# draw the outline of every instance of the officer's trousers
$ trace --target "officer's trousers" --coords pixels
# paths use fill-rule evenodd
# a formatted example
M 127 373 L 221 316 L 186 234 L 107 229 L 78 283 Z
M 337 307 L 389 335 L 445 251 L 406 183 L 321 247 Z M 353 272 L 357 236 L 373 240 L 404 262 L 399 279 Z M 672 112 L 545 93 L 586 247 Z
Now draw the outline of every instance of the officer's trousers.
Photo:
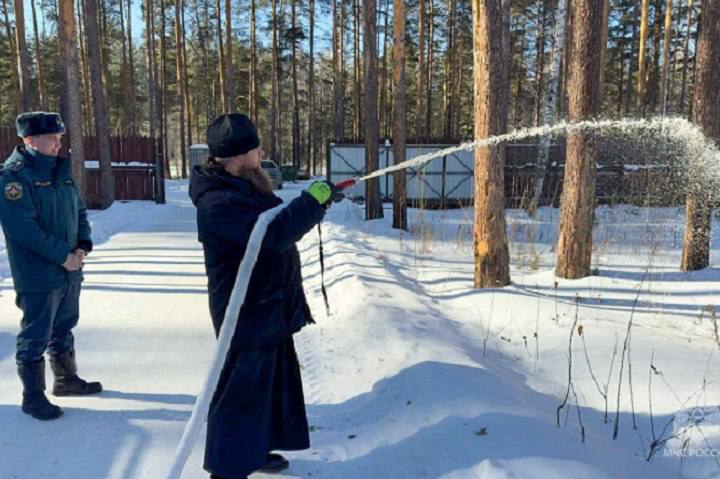
M 81 287 L 81 282 L 68 284 L 62 287 L 48 292 L 17 293 L 16 304 L 23 312 L 20 332 L 17 337 L 17 343 L 16 362 L 33 362 L 41 359 L 46 349 L 52 354 L 59 354 L 72 350 L 74 346 L 74 338 L 71 330 L 77 325 L 79 317 L 79 299 Z

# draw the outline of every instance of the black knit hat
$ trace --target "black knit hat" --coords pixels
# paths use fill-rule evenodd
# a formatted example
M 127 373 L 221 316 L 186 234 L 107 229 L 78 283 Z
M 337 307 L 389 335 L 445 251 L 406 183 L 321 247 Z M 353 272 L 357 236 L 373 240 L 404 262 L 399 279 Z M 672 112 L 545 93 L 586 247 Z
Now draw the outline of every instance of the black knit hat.
M 207 143 L 210 155 L 219 158 L 226 158 L 244 154 L 258 147 L 260 144 L 256 129 L 253 123 L 246 115 L 238 113 L 232 113 L 230 114 L 224 114 L 215 119 L 207 128 Z
M 39 111 L 22 113 L 16 117 L 16 123 L 17 135 L 22 138 L 30 136 L 35 136 L 47 134 L 65 134 L 65 127 L 59 114 Z

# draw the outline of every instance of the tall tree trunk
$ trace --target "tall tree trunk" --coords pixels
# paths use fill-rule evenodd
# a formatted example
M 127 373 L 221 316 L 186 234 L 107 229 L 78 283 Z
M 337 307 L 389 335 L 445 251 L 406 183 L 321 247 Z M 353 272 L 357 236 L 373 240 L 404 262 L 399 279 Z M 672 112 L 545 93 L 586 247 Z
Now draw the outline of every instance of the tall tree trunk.
M 181 25 L 182 33 L 181 42 L 182 46 L 183 74 L 183 84 L 184 106 L 187 124 L 187 145 L 189 146 L 193 144 L 193 124 L 192 119 L 193 115 L 192 110 L 192 99 L 189 87 L 188 62 L 186 42 L 185 14 L 184 3 L 181 9 Z M 187 171 L 186 166 L 183 166 L 183 171 Z
M 99 144 L 100 186 L 100 208 L 105 209 L 112 205 L 114 198 L 114 190 L 113 175 L 111 167 L 112 157 L 111 159 L 109 132 L 109 121 L 104 88 L 102 81 L 101 45 L 99 38 L 97 19 L 98 9 L 98 0 L 86 0 L 87 15 L 85 15 L 85 28 L 91 74 L 91 83 L 95 121 L 95 134 Z
M 249 113 L 250 117 L 255 124 L 258 124 L 258 104 L 257 106 L 258 98 L 257 99 L 258 92 L 258 64 L 257 49 L 256 26 L 256 0 L 250 0 L 250 62 L 249 101 Z
M 670 43 L 672 20 L 672 6 L 673 0 L 666 0 L 667 2 L 665 16 L 663 47 L 663 58 L 662 73 L 660 81 L 660 102 L 662 115 L 665 115 L 667 110 L 667 86 L 670 63 Z
M 638 66 L 637 91 L 637 106 L 644 112 L 644 107 L 646 99 L 647 72 L 646 71 L 646 45 L 648 34 L 648 13 L 650 0 L 642 0 L 639 53 Z
M 463 133 L 461 128 L 462 124 L 463 109 L 462 108 L 462 92 L 464 73 L 464 65 L 465 49 L 466 33 L 458 29 L 456 60 L 456 73 L 454 76 L 455 81 L 453 98 L 456 102 L 455 112 L 453 124 L 453 130 L 456 136 L 462 136 Z
M 110 83 L 110 35 L 108 25 L 106 10 L 106 6 L 104 1 L 98 1 L 98 17 L 100 22 L 99 29 L 99 40 L 102 46 L 101 52 L 102 78 L 103 84 L 106 88 Z
M 534 115 L 534 125 L 538 126 L 542 120 L 542 115 L 543 95 L 545 79 L 544 75 L 545 65 L 545 50 L 546 6 L 544 0 L 536 0 L 537 16 L 537 24 L 536 28 L 537 32 L 536 41 L 536 60 L 535 65 L 536 69 L 535 74 L 536 89 Z
M 448 18 L 448 27 L 447 46 L 445 58 L 445 74 L 443 90 L 443 98 L 443 135 L 446 141 L 452 141 L 453 134 L 452 125 L 453 110 L 452 91 L 454 66 L 453 61 L 456 5 L 454 0 L 448 0 L 447 12 Z
M 77 35 L 73 4 L 73 0 L 58 0 L 58 37 L 60 44 L 62 76 L 62 85 L 61 92 L 63 99 L 64 110 L 63 115 L 69 131 L 73 177 L 82 195 L 85 195 L 85 163 L 84 148 L 82 136 L 82 124 L 80 72 L 76 41 Z
M 433 73 L 434 47 L 434 7 L 433 0 L 426 0 L 429 2 L 428 23 L 428 37 L 427 54 L 428 58 L 427 62 L 426 99 L 425 105 L 426 109 L 424 130 L 425 130 L 426 139 L 430 139 L 432 136 L 432 105 Z
M 221 109 L 223 113 L 229 113 L 230 111 L 227 101 L 227 80 L 226 76 L 227 72 L 225 49 L 223 45 L 224 41 L 223 39 L 222 22 L 223 15 L 222 14 L 221 0 L 216 0 L 217 28 L 216 32 L 218 47 L 218 64 L 220 87 L 220 91 Z
M 683 49 L 683 65 L 681 79 L 680 113 L 685 111 L 685 100 L 687 89 L 688 68 L 689 58 L 689 46 L 691 34 L 693 7 L 693 0 L 688 0 L 687 26 Z
M 130 93 L 127 99 L 127 110 L 129 114 L 127 129 L 131 135 L 137 135 L 138 133 L 136 114 L 137 114 L 135 103 L 136 103 L 136 94 L 137 88 L 135 74 L 134 54 L 132 28 L 132 0 L 127 0 L 128 48 L 129 87 Z
M 285 66 L 283 50 L 285 45 L 283 39 L 285 24 L 285 20 L 289 15 L 286 10 L 287 2 L 292 0 L 280 0 L 278 14 L 280 21 L 280 28 L 278 40 L 278 54 L 279 58 L 278 79 L 279 96 L 277 100 L 278 116 L 277 114 L 278 148 L 280 158 L 287 163 L 287 159 L 292 160 L 292 152 L 290 151 L 292 144 L 291 137 L 288 141 L 284 141 L 284 114 L 289 111 L 288 116 L 292 122 L 292 103 L 291 78 L 289 87 L 290 95 L 283 94 L 284 92 L 283 82 L 286 74 L 291 75 L 289 66 L 287 73 L 283 70 Z M 292 128 L 290 126 L 290 137 Z
M 416 77 L 416 93 L 415 126 L 415 142 L 418 143 L 425 139 L 425 133 L 423 126 L 425 110 L 424 103 L 425 97 L 424 93 L 426 90 L 425 82 L 427 77 L 425 62 L 426 57 L 425 53 L 426 5 L 426 0 L 419 0 L 418 5 L 418 57 Z
M 87 9 L 85 5 L 85 0 L 77 0 L 78 5 L 76 17 L 80 50 L 80 63 L 82 92 L 83 100 L 82 104 L 84 135 L 89 136 L 93 135 L 94 127 L 94 116 L 92 112 L 92 90 L 90 84 L 90 70 L 86 37 L 84 26 L 84 16 Z
M 523 101 L 523 79 L 525 75 L 525 70 L 523 62 L 523 57 L 522 53 L 519 57 L 519 67 L 515 79 L 516 82 L 515 87 L 513 121 L 513 128 L 518 129 L 521 125 L 523 113 L 522 103 Z M 525 31 L 524 29 L 520 31 L 520 45 L 519 52 L 525 52 Z
M 475 196 L 474 241 L 475 271 L 474 286 L 478 288 L 499 287 L 509 284 L 509 258 L 504 207 L 504 164 L 505 160 L 504 145 L 479 148 L 475 149 Z M 509 31 L 504 31 L 501 0 L 472 0 L 474 76 L 474 136 L 477 141 L 505 132 L 507 113 L 507 89 L 503 82 L 504 76 L 503 35 L 509 35 Z
M 688 80 L 689 84 L 688 89 L 688 117 L 692 119 L 693 109 L 693 104 L 695 79 L 697 60 L 698 35 L 695 35 L 694 48 L 690 49 L 691 55 Z M 701 22 L 701 12 L 696 12 L 697 16 L 696 25 L 696 32 L 699 32 Z M 702 1 L 696 3 L 695 9 L 702 9 Z
M 360 18 L 361 14 L 360 9 L 359 0 L 353 0 L 354 40 L 354 104 L 353 127 L 353 137 L 356 142 L 360 141 L 360 134 L 362 122 L 361 117 L 361 68 L 360 45 Z
M 278 33 L 279 27 L 277 11 L 277 0 L 272 0 L 272 24 L 273 28 L 272 37 L 272 64 L 271 81 L 272 85 L 271 126 L 271 159 L 280 165 L 279 153 L 278 149 L 279 145 L 278 111 L 279 97 L 279 58 Z
M 650 102 L 650 111 L 653 115 L 658 109 L 660 84 L 660 62 L 661 38 L 663 27 L 663 17 L 662 12 L 663 0 L 656 0 L 654 8 L 654 14 L 653 49 L 653 62 L 652 67 L 649 71 L 650 74 L 649 79 L 650 84 L 648 94 Z
M 43 55 L 42 54 L 40 44 L 36 12 L 35 1 L 30 1 L 31 6 L 33 26 L 35 46 L 35 56 L 37 68 L 38 95 L 40 108 L 45 111 L 48 110 L 47 98 L 46 96 L 45 89 L 44 70 L 41 59 Z
M 217 104 L 218 100 L 217 101 L 218 94 L 217 92 L 218 88 L 218 84 L 214 80 L 210 83 L 211 87 L 211 102 L 210 100 L 212 114 L 211 117 L 212 119 L 212 116 L 216 115 L 217 108 Z
M 624 94 L 625 80 L 625 61 L 624 57 L 625 47 L 625 41 L 619 43 L 619 47 L 620 51 L 619 72 L 618 77 L 616 81 L 616 86 L 618 90 L 617 99 L 616 109 L 616 113 L 618 117 L 622 116 L 622 112 L 623 106 L 625 102 Z M 625 33 L 623 30 L 623 35 Z
M 18 70 L 19 86 L 20 88 L 19 95 L 21 99 L 21 109 L 29 112 L 32 108 L 32 97 L 30 87 L 30 60 L 26 45 L 25 28 L 24 5 L 23 0 L 14 0 L 15 18 L 15 41 Z
M 153 4 L 153 0 L 145 0 L 145 20 L 146 26 L 145 30 L 146 42 L 146 46 L 145 51 L 146 55 L 146 59 L 148 103 L 148 117 L 149 133 L 150 137 L 155 138 L 157 133 L 157 128 L 156 119 L 157 115 L 156 86 L 156 64 L 153 13 L 154 8 Z
M 376 23 L 377 21 L 376 0 L 363 0 L 363 27 L 364 32 L 363 39 L 364 46 L 363 51 L 365 86 L 363 100 L 366 114 L 365 123 L 365 151 L 366 171 L 369 173 L 377 170 L 379 166 L 379 143 L 378 102 L 377 51 Z M 378 177 L 366 181 L 366 203 L 365 218 L 369 220 L 383 217 L 383 207 L 380 195 L 380 186 Z
M 607 53 L 608 47 L 609 25 L 610 4 L 609 0 L 603 0 L 603 14 L 601 30 L 602 39 L 601 40 L 600 77 L 599 83 L 601 91 L 601 95 L 604 91 L 605 87 L 605 73 L 607 66 Z M 601 108 L 602 110 L 602 103 Z
M 633 99 L 633 76 L 635 71 L 634 54 L 636 46 L 638 42 L 638 16 L 639 0 L 633 0 L 633 10 L 631 15 L 632 29 L 632 37 L 629 51 L 628 68 L 628 73 L 626 89 L 626 99 L 623 103 L 622 110 L 622 116 L 627 116 Z
M 717 88 L 720 83 L 720 10 L 720 0 L 703 0 L 696 54 L 695 81 L 693 101 L 692 120 L 712 142 L 720 140 L 720 101 L 718 101 Z M 709 266 L 712 204 L 705 183 L 701 181 L 703 171 L 692 171 L 686 205 L 686 224 L 681 265 L 683 271 L 693 271 Z
M 434 58 L 434 49 L 435 31 L 434 27 L 435 17 L 434 4 L 433 0 L 426 0 L 428 3 L 428 13 L 427 22 L 428 26 L 427 39 L 427 76 L 426 80 L 425 121 L 424 129 L 426 134 L 426 138 L 429 140 L 433 137 L 432 128 L 432 103 Z
M 405 52 L 406 21 L 405 16 L 405 0 L 394 0 L 393 29 L 393 97 L 394 104 L 393 111 L 393 158 L 395 165 L 405 161 L 407 126 L 407 118 Z M 403 169 L 393 173 L 393 228 L 407 230 L 406 171 Z
M 675 23 L 674 32 L 672 36 L 674 39 L 674 46 L 671 46 L 671 56 L 669 68 L 669 78 L 666 96 L 668 97 L 667 104 L 667 110 L 671 110 L 672 108 L 671 100 L 675 97 L 676 85 L 677 62 L 678 50 L 678 42 L 680 37 L 681 21 L 681 15 L 682 5 L 678 4 L 675 16 Z
M 169 161 L 167 133 L 167 50 L 166 33 L 165 0 L 160 0 L 160 47 L 159 86 L 159 111 L 160 135 L 162 143 L 162 150 L 163 162 L 165 166 L 166 177 L 172 178 Z
M 384 123 L 384 137 L 388 139 L 392 137 L 393 105 L 393 93 L 391 89 L 392 81 L 392 54 L 384 54 L 385 86 L 385 109 L 383 114 L 385 118 Z M 391 23 L 390 10 L 394 0 L 385 0 L 386 6 L 386 14 L 385 25 L 386 33 L 384 37 L 384 47 L 386 52 L 391 51 L 392 31 L 393 27 Z
M 165 199 L 164 186 L 164 178 L 171 178 L 167 144 L 166 81 L 166 35 L 165 0 L 160 0 L 159 5 L 160 14 L 159 46 L 160 50 L 158 56 L 157 46 L 154 48 L 156 73 L 154 73 L 155 85 L 154 97 L 156 102 L 156 107 L 155 111 L 159 137 L 156 143 L 158 150 L 157 156 L 160 168 L 156 168 L 156 187 L 159 197 L 158 202 L 164 203 Z M 155 19 L 156 12 L 153 11 L 151 16 L 152 24 L 152 31 L 154 36 L 156 30 Z
M 124 1 L 120 0 L 119 9 L 120 13 L 121 39 L 122 70 L 121 75 L 121 87 L 124 99 L 129 100 L 131 93 L 129 83 L 129 73 L 125 24 Z M 127 134 L 127 127 L 130 114 L 128 110 L 128 103 L 124 102 L 121 102 L 119 124 L 120 132 L 123 136 Z
M 333 4 L 334 14 L 333 13 L 334 25 L 333 31 L 334 37 L 333 62 L 334 68 L 333 84 L 334 98 L 334 141 L 341 141 L 345 138 L 344 129 L 344 35 L 344 14 L 345 10 L 344 5 L 344 0 L 333 0 Z
M 194 2 L 195 19 L 198 26 L 198 42 L 200 47 L 201 53 L 203 77 L 205 104 L 205 125 L 207 126 L 212 120 L 212 82 L 210 79 L 210 56 L 209 52 L 210 32 L 210 27 L 209 4 L 208 0 L 203 0 L 203 18 L 201 21 L 198 5 L 198 1 Z M 197 122 L 199 130 L 199 122 Z
M 388 38 L 389 0 L 385 0 L 384 5 L 383 51 L 382 60 L 382 66 L 380 74 L 379 103 L 379 111 L 381 135 L 384 138 L 389 138 L 388 130 L 387 105 L 387 64 Z
M 58 0 L 54 6 L 54 12 L 57 20 L 56 24 L 57 28 L 57 43 L 56 47 L 58 60 L 59 72 L 59 82 L 60 90 L 58 108 L 58 112 L 64 120 L 66 128 L 66 137 L 69 141 L 70 137 L 67 130 L 69 127 L 68 121 L 69 117 L 67 99 L 68 101 L 67 88 L 67 69 L 64 61 L 67 56 L 65 51 L 63 26 L 62 25 L 63 20 L 62 15 L 60 2 Z M 14 47 L 8 52 L 8 56 L 14 59 Z M 4 11 L 7 7 L 4 0 L 2 0 Z M 16 97 L 16 104 L 20 103 L 20 99 Z M 8 37 L 8 39 L 14 38 L 14 34 Z M 10 46 L 13 46 L 13 42 L 9 41 Z M 17 67 L 13 70 L 17 74 Z M 75 6 L 73 2 L 73 10 L 75 10 Z M 7 22 L 7 14 L 5 20 Z M 81 107 L 81 115 L 82 113 L 82 105 Z M 80 20 L 78 23 L 81 24 Z
M 226 103 L 228 111 L 235 111 L 235 97 L 234 76 L 233 49 L 232 22 L 232 13 L 231 0 L 225 0 L 226 30 L 225 28 L 226 37 L 225 68 L 226 66 L 225 83 L 225 87 Z
M 297 71 L 297 22 L 296 6 L 297 0 L 291 0 L 291 22 L 292 38 L 291 57 L 292 79 L 292 106 L 293 110 L 292 115 L 292 162 L 293 166 L 299 169 L 301 165 L 300 136 L 299 105 L 298 78 Z
M 11 61 L 11 75 L 13 88 L 20 92 L 20 90 L 17 59 L 16 50 L 14 39 L 15 36 L 9 20 L 9 13 L 8 0 L 2 0 L 4 25 L 6 32 L 6 36 L 9 46 L 8 50 Z M 21 95 L 15 95 L 14 113 L 16 116 L 22 109 L 22 102 Z
M 572 279 L 584 277 L 590 274 L 592 241 L 592 226 L 595 186 L 595 148 L 593 134 L 586 132 L 568 133 L 566 161 L 561 208 L 556 273 L 559 277 Z M 571 4 L 571 36 L 572 52 L 568 82 L 569 104 L 569 120 L 574 121 L 591 119 L 599 115 L 601 102 L 600 73 L 600 54 L 602 38 L 603 5 L 593 0 L 573 0 Z
M 316 147 L 317 131 L 315 123 L 315 85 L 314 34 L 314 23 L 315 19 L 314 0 L 308 0 L 308 6 L 309 28 L 309 61 L 308 84 L 308 131 L 307 144 L 308 142 L 307 153 L 309 171 L 312 176 L 316 173 Z
M 181 178 L 187 178 L 187 163 L 186 148 L 185 125 L 185 110 L 184 71 L 182 45 L 184 41 L 184 35 L 182 21 L 183 0 L 176 0 L 175 5 L 175 34 L 176 56 L 176 82 L 177 100 L 179 108 L 179 130 L 181 165 Z
M 327 80 L 326 81 L 323 77 L 320 82 L 319 91 L 320 96 L 319 107 L 319 119 L 321 143 L 319 145 L 319 153 L 317 156 L 317 164 L 316 174 L 327 173 L 322 166 L 322 159 L 327 157 L 327 140 L 329 137 L 326 132 L 326 121 L 325 114 L 326 116 L 325 97 L 325 88 Z
M 620 117 L 622 116 L 622 109 L 625 102 L 625 57 L 627 56 L 628 44 L 627 36 L 628 28 L 632 28 L 632 21 L 623 21 L 621 24 L 620 37 L 617 41 L 618 60 L 618 64 L 616 67 L 620 70 L 615 81 L 615 85 L 617 89 L 617 101 L 615 105 L 615 116 Z M 603 68 L 603 75 L 605 75 L 605 68 Z M 632 55 L 632 48 L 629 53 Z M 605 20 L 603 17 L 603 23 Z
M 557 119 L 558 92 L 560 81 L 560 66 L 565 45 L 567 0 L 559 0 L 558 3 L 553 34 L 553 51 L 552 70 L 549 78 L 544 88 L 544 97 L 541 111 L 543 124 L 553 125 Z M 528 204 L 527 210 L 529 215 L 533 217 L 540 204 L 547 168 L 549 166 L 551 137 L 545 136 L 540 139 L 532 196 Z
M 502 63 L 503 67 L 503 78 L 502 83 L 505 89 L 504 95 L 505 101 L 505 115 L 502 121 L 504 121 L 503 130 L 507 131 L 509 116 L 509 101 L 511 90 L 511 82 L 510 78 L 512 58 L 513 58 L 511 28 L 511 5 L 513 0 L 501 0 L 501 5 L 502 29 L 503 33 L 502 38 L 502 50 L 503 58 L 507 59 Z
M 568 92 L 568 82 L 570 58 L 572 55 L 572 46 L 569 42 L 565 42 L 561 68 L 561 84 L 559 94 L 559 100 L 558 111 L 560 117 L 567 117 Z M 572 35 L 572 25 L 570 25 L 570 10 L 566 8 L 567 12 L 565 22 L 566 28 L 565 37 L 568 38 Z

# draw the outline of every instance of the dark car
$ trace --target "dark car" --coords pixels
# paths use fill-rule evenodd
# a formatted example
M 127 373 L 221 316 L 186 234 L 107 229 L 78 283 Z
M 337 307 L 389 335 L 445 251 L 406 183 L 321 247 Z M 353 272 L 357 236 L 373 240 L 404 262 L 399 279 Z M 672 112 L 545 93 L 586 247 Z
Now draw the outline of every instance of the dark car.
M 279 167 L 271 160 L 262 160 L 261 165 L 262 169 L 271 177 L 274 190 L 275 189 L 282 189 L 283 185 L 283 178 L 282 173 Z

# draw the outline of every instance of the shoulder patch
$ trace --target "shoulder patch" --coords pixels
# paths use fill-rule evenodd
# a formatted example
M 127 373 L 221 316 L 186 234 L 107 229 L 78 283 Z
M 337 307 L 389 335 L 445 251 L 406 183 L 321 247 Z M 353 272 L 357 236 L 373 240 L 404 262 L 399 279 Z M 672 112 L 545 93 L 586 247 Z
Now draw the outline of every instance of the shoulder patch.
M 7 200 L 13 201 L 17 201 L 23 197 L 23 188 L 21 183 L 17 182 L 11 182 L 7 183 L 4 189 L 4 195 Z

